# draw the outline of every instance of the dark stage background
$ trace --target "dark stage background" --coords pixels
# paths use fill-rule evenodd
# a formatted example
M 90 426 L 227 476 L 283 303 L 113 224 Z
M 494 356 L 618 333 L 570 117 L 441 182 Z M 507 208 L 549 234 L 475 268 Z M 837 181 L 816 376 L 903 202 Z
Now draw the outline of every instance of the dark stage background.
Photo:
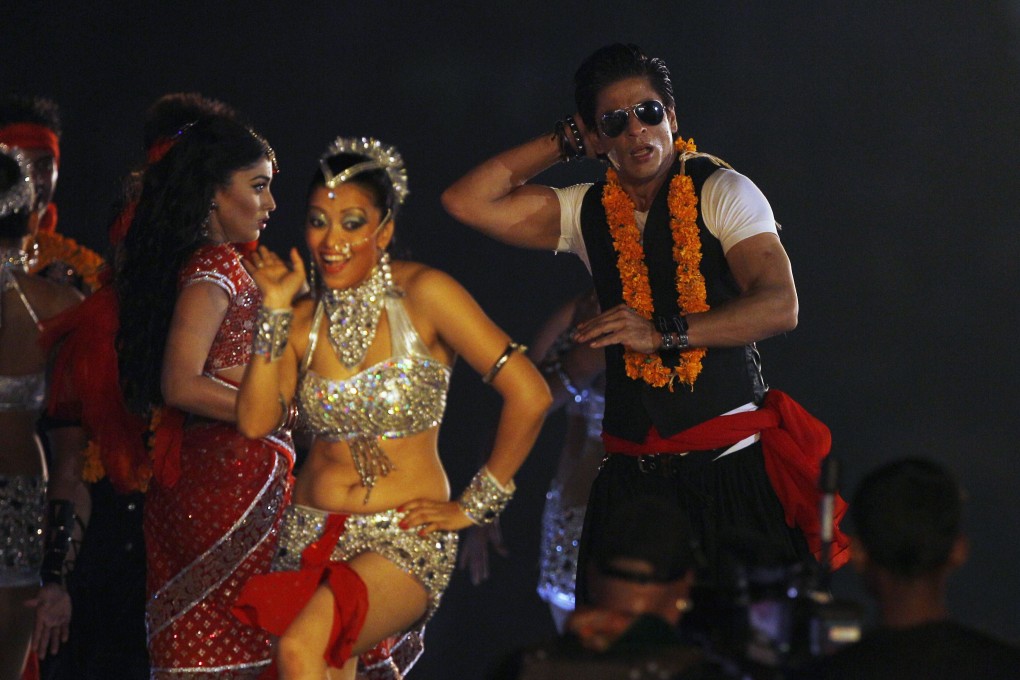
M 896 456 L 926 454 L 953 466 L 970 492 L 967 526 L 973 541 L 972 561 L 953 579 L 951 606 L 963 620 L 1020 640 L 1020 509 L 1017 505 L 1018 305 L 1016 181 L 1020 2 L 605 2 L 439 3 L 435 2 L 227 3 L 15 2 L 5 6 L 0 51 L 0 88 L 49 96 L 61 103 L 65 124 L 58 202 L 61 231 L 97 249 L 105 249 L 105 228 L 122 173 L 140 160 L 142 114 L 150 102 L 167 91 L 195 90 L 236 105 L 273 142 L 283 167 L 273 187 L 279 206 L 264 240 L 277 249 L 300 242 L 304 189 L 320 152 L 335 135 L 372 135 L 400 147 L 409 168 L 412 194 L 397 230 L 404 253 L 454 274 L 516 339 L 527 340 L 550 311 L 586 284 L 583 268 L 574 257 L 514 250 L 483 238 L 447 217 L 437 200 L 442 189 L 487 155 L 550 129 L 555 119 L 572 111 L 572 71 L 587 54 L 608 41 L 633 41 L 666 60 L 673 72 L 681 131 L 755 180 L 772 202 L 802 297 L 799 329 L 761 344 L 768 381 L 799 399 L 830 425 L 848 489 L 869 469 Z M 553 632 L 545 608 L 534 593 L 539 518 L 563 423 L 556 415 L 518 478 L 520 493 L 503 520 L 512 556 L 494 561 L 491 581 L 475 589 L 460 572 L 429 629 L 426 653 L 413 678 L 477 678 L 502 652 Z M 472 474 L 499 403 L 470 370 L 458 367 L 440 444 L 456 493 Z M 597 175 L 594 164 L 554 168 L 543 180 L 565 184 Z M 836 594 L 864 599 L 848 567 L 836 579 Z

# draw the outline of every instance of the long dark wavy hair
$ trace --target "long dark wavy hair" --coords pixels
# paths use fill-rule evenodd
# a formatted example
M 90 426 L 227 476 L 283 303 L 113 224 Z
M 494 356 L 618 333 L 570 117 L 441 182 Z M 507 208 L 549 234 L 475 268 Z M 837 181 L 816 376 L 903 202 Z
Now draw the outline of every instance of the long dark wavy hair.
M 265 140 L 240 122 L 225 116 L 213 116 L 200 119 L 180 133 L 180 137 L 161 160 L 145 169 L 142 179 L 141 195 L 118 262 L 115 284 L 120 306 L 117 345 L 121 387 L 129 410 L 144 414 L 152 407 L 163 403 L 160 384 L 165 347 L 177 294 L 178 273 L 190 255 L 208 240 L 201 234 L 216 190 L 229 184 L 232 174 L 267 157 L 275 165 L 274 152 Z

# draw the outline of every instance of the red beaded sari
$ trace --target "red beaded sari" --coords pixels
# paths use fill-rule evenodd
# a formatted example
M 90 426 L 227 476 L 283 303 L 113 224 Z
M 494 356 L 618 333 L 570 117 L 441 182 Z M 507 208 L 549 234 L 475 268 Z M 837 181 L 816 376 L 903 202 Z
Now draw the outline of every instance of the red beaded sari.
M 292 486 L 293 448 L 288 434 L 255 440 L 243 438 L 231 424 L 215 421 L 193 424 L 182 430 L 183 415 L 172 411 L 165 413 L 158 429 L 154 457 L 155 474 L 146 498 L 144 524 L 148 562 L 147 626 L 153 679 L 254 678 L 270 667 L 272 645 L 265 631 L 245 625 L 231 615 L 230 607 L 242 585 L 253 575 L 267 571 L 275 548 L 279 520 Z M 180 288 L 202 280 L 222 287 L 230 297 L 230 305 L 206 361 L 205 372 L 212 377 L 222 369 L 248 363 L 255 317 L 261 299 L 259 291 L 241 265 L 237 252 L 229 245 L 205 246 L 194 254 L 180 274 Z

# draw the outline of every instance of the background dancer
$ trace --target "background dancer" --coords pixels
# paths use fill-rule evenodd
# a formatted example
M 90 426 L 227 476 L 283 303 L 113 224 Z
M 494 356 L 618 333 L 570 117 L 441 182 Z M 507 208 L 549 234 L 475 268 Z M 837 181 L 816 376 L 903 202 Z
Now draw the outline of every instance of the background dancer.
M 153 413 L 153 478 L 147 492 L 144 517 L 148 578 L 147 628 L 152 677 L 257 677 L 270 662 L 270 642 L 262 631 L 239 623 L 228 610 L 244 580 L 268 568 L 280 515 L 290 491 L 293 454 L 287 421 L 261 439 L 246 439 L 234 429 L 236 389 L 250 356 L 254 322 L 262 297 L 241 263 L 239 245 L 258 239 L 276 205 L 269 188 L 276 169 L 272 148 L 249 128 L 229 118 L 213 116 L 184 127 L 167 153 L 144 171 L 140 196 L 124 245 L 115 281 L 119 305 L 118 360 L 125 401 L 136 414 Z

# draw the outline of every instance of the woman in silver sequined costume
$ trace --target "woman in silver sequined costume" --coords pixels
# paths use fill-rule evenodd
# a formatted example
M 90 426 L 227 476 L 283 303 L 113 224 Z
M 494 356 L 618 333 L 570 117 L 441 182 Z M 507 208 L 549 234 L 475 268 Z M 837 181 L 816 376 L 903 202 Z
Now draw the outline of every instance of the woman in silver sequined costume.
M 537 593 L 548 605 L 558 631 L 563 632 L 566 619 L 575 608 L 575 582 L 578 548 L 590 488 L 605 454 L 601 439 L 601 423 L 604 406 L 604 356 L 602 351 L 574 342 L 572 337 L 577 324 L 598 314 L 598 304 L 592 289 L 570 300 L 550 316 L 538 333 L 529 353 L 545 377 L 554 399 L 551 412 L 563 407 L 567 415 L 563 445 L 560 449 L 556 472 L 546 496 L 542 519 Z M 488 577 L 489 544 L 501 554 L 505 554 L 499 523 L 473 528 L 466 535 L 459 564 L 469 572 L 472 582 L 477 585 Z
M 388 262 L 386 248 L 392 238 L 397 210 L 406 193 L 406 175 L 398 152 L 374 139 L 337 139 L 322 158 L 310 191 L 305 236 L 321 288 L 316 296 L 291 307 L 290 298 L 304 279 L 304 265 L 295 249 L 288 264 L 261 247 L 248 268 L 265 294 L 256 340 L 257 354 L 244 377 L 238 407 L 240 429 L 251 437 L 273 428 L 294 400 L 315 440 L 296 482 L 293 504 L 287 511 L 273 573 L 250 581 L 235 610 L 280 637 L 276 659 L 283 678 L 355 678 L 355 657 L 387 638 L 420 628 L 435 610 L 454 566 L 459 531 L 476 522 L 491 522 L 510 498 L 512 478 L 532 447 L 551 399 L 538 371 L 457 282 L 439 271 L 414 262 Z M 451 502 L 449 483 L 436 447 L 452 365 L 459 354 L 490 383 L 505 400 L 491 457 L 459 499 Z
M 30 246 L 39 222 L 39 213 L 33 210 L 34 197 L 29 161 L 20 149 L 0 144 L 0 440 L 4 441 L 0 453 L 0 680 L 12 680 L 20 677 L 36 622 L 31 605 L 39 605 L 40 579 L 44 558 L 44 527 L 47 509 L 46 500 L 47 469 L 36 427 L 45 399 L 46 355 L 37 344 L 42 321 L 80 302 L 80 294 L 70 287 L 27 274 L 32 262 Z M 70 612 L 68 607 L 47 623 L 45 647 L 49 649 L 53 632 L 53 651 L 66 636 Z M 58 581 L 64 553 L 53 566 Z
M 578 547 L 590 488 L 605 453 L 601 438 L 601 424 L 604 407 L 604 356 L 602 351 L 572 340 L 577 323 L 598 315 L 598 306 L 592 289 L 572 300 L 554 314 L 540 331 L 532 350 L 536 356 L 541 356 L 539 367 L 546 379 L 554 396 L 554 408 L 563 407 L 567 415 L 566 431 L 555 476 L 547 493 L 542 522 L 538 594 L 547 603 L 558 630 L 562 633 L 567 616 L 575 609 L 575 583 Z

